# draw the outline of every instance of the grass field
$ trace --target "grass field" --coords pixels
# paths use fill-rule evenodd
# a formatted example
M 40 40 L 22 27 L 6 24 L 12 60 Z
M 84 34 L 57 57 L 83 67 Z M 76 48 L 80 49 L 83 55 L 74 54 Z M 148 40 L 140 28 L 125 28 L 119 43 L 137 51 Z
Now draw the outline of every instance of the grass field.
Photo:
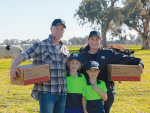
M 115 101 L 112 107 L 111 112 L 112 113 L 150 113 L 150 64 L 150 50 L 139 50 L 141 49 L 141 45 L 123 45 L 126 47 L 130 49 L 135 51 L 134 56 L 142 59 L 145 65 L 144 72 L 142 75 L 142 78 L 140 82 L 122 82 L 121 84 L 117 82 L 115 82 L 116 95 L 115 96 Z M 39 113 L 39 106 L 38 101 L 35 101 L 30 95 L 33 85 L 23 86 L 11 85 L 10 82 L 9 70 L 10 66 L 11 59 L 0 59 L 0 113 Z M 78 52 L 78 51 L 81 46 L 67 46 L 70 51 L 70 53 L 74 52 Z M 31 63 L 27 61 L 22 63 L 22 65 Z

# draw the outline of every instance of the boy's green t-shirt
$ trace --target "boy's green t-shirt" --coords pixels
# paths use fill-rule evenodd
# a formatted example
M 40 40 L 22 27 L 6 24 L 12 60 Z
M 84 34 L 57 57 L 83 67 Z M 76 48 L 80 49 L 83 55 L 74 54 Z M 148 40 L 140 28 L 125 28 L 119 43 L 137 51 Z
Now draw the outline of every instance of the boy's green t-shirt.
M 93 90 L 92 87 L 93 86 L 95 86 L 91 84 L 89 79 L 85 81 L 84 82 L 83 88 L 84 86 L 83 96 L 85 96 L 86 100 L 96 100 L 101 99 L 101 97 L 99 93 L 99 92 Z M 97 80 L 96 84 L 94 85 L 98 87 L 102 90 L 103 93 L 107 92 L 107 89 L 104 81 L 100 80 Z

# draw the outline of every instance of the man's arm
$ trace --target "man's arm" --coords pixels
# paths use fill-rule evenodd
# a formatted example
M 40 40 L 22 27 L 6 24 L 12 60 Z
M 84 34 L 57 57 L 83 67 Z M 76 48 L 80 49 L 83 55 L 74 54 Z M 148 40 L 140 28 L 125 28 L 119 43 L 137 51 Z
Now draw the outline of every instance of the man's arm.
M 22 61 L 23 63 L 24 57 L 22 54 L 19 54 L 15 59 L 13 63 L 10 68 L 10 77 L 15 80 L 17 78 L 16 74 L 17 73 L 15 72 L 20 73 L 18 69 L 17 70 L 17 65 L 21 64 Z
M 17 73 L 15 72 L 20 73 L 18 69 L 17 70 L 17 65 L 22 64 L 20 63 L 27 59 L 32 58 L 33 58 L 39 55 L 41 51 L 41 47 L 40 47 L 39 43 L 34 43 L 29 49 L 23 52 L 20 52 L 22 53 L 18 55 L 15 59 L 13 63 L 10 68 L 10 77 L 15 80 L 17 78 L 16 74 Z

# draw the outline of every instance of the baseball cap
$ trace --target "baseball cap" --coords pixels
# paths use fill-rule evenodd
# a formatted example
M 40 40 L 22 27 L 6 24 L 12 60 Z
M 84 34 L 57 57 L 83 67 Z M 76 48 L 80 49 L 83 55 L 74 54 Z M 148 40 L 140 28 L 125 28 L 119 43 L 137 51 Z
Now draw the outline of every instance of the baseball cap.
M 68 61 L 75 59 L 79 61 L 80 63 L 81 61 L 81 55 L 77 53 L 73 53 L 69 56 Z
M 86 66 L 87 64 L 86 69 L 87 70 L 89 70 L 95 68 L 93 69 L 98 69 L 99 71 L 99 63 L 95 61 L 91 61 L 87 62 Z
M 55 19 L 52 23 L 51 27 L 52 26 L 56 26 L 60 24 L 62 24 L 66 29 L 65 21 L 61 19 Z
M 89 38 L 93 36 L 93 35 L 97 35 L 101 40 L 100 32 L 96 31 L 91 31 L 89 35 Z

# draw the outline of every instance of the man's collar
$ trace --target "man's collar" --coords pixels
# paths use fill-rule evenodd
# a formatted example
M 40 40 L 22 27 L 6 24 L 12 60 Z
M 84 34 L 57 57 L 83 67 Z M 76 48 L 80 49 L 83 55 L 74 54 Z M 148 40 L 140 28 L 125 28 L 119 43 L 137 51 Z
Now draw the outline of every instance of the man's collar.
M 54 40 L 54 36 L 50 34 L 49 33 L 49 38 L 48 36 L 49 41 L 54 43 L 53 38 Z M 59 41 L 60 45 L 63 45 L 63 43 L 60 39 L 60 43 Z
M 87 79 L 87 85 L 93 85 L 90 83 L 90 79 Z M 100 82 L 97 78 L 97 84 L 100 84 Z

